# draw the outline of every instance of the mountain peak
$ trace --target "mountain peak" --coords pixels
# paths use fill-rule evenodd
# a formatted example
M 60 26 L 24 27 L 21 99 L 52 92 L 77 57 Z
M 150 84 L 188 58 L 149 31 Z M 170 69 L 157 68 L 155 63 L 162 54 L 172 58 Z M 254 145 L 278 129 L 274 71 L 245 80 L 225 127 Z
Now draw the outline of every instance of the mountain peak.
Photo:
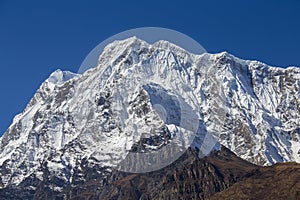
M 73 78 L 79 75 L 69 71 L 63 71 L 60 69 L 58 69 L 56 70 L 52 73 L 51 74 L 47 80 L 49 82 L 56 85 L 60 85 Z

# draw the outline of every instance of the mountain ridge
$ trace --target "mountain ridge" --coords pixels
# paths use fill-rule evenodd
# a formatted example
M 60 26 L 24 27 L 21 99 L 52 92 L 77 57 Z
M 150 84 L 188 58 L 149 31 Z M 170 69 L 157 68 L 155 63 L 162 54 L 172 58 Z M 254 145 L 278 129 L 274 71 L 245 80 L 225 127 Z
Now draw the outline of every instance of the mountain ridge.
M 43 179 L 43 163 L 48 162 L 47 170 L 56 178 L 66 183 L 70 182 L 76 170 L 84 159 L 88 164 L 109 167 L 113 166 L 107 153 L 113 153 L 114 157 L 122 152 L 118 147 L 125 144 L 134 145 L 134 140 L 127 141 L 126 137 L 116 137 L 123 121 L 113 114 L 123 112 L 113 109 L 117 99 L 114 95 L 120 85 L 129 81 L 130 87 L 134 89 L 136 79 L 127 79 L 135 74 L 161 81 L 159 84 L 168 91 L 168 84 L 160 84 L 177 81 L 169 85 L 169 89 L 178 88 L 178 94 L 184 95 L 185 100 L 192 105 L 191 111 L 200 110 L 200 120 L 198 129 L 192 146 L 201 150 L 204 155 L 214 148 L 217 139 L 213 137 L 207 138 L 205 133 L 210 132 L 217 135 L 220 143 L 228 148 L 242 158 L 256 164 L 269 165 L 279 162 L 294 161 L 299 161 L 300 109 L 299 105 L 300 69 L 293 67 L 284 69 L 271 67 L 256 61 L 244 61 L 227 53 L 194 55 L 176 46 L 162 41 L 153 46 L 135 38 L 113 43 L 107 46 L 99 57 L 98 66 L 70 79 L 60 79 L 54 84 L 48 79 L 43 83 L 22 114 L 15 117 L 14 121 L 0 140 L 1 187 L 18 184 L 31 175 L 36 174 L 38 178 Z M 131 104 L 130 108 L 134 114 L 128 114 L 135 123 L 143 123 L 136 120 L 149 115 L 152 120 L 162 116 L 155 111 L 153 102 L 157 94 L 148 89 L 142 88 L 129 94 L 136 99 L 143 91 L 147 97 L 138 105 Z M 89 128 L 95 128 L 98 122 L 104 124 L 98 132 L 89 132 Z M 171 121 L 180 127 L 181 119 L 172 116 Z M 159 142 L 166 144 L 175 139 L 171 136 Z M 140 144 L 142 148 L 137 149 L 157 148 L 146 144 Z M 161 98 L 171 98 L 174 94 L 166 92 Z M 193 96 L 188 93 L 191 89 L 198 103 L 192 104 Z M 177 129 L 167 126 L 170 133 L 176 133 Z M 54 186 L 57 191 L 62 190 L 61 186 Z M 159 124 L 162 120 L 158 119 L 155 123 Z M 177 113 L 182 114 L 179 107 Z M 173 77 L 180 77 L 179 81 Z

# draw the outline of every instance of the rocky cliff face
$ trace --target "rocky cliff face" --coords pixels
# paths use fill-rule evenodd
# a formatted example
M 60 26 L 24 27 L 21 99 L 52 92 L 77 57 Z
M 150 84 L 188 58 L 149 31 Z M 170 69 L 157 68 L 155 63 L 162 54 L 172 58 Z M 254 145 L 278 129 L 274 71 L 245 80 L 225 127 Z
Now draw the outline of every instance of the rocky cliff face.
M 53 176 L 44 168 L 44 179 L 40 180 L 33 175 L 28 177 L 17 186 L 10 186 L 0 190 L 0 197 L 7 199 L 99 199 L 103 200 L 120 199 L 124 200 L 141 199 L 193 199 L 197 200 L 208 199 L 296 199 L 300 198 L 300 184 L 299 180 L 300 172 L 300 164 L 290 163 L 277 164 L 270 167 L 265 167 L 254 165 L 238 157 L 224 146 L 218 151 L 214 151 L 207 157 L 200 159 L 196 150 L 189 149 L 175 162 L 169 166 L 157 171 L 147 173 L 139 174 L 126 173 L 114 170 L 110 170 L 93 166 L 88 166 L 87 163 L 81 165 L 81 169 L 77 171 L 71 184 L 62 182 Z M 60 185 L 64 188 L 60 191 L 53 190 L 53 185 Z
M 271 67 L 259 62 L 241 60 L 227 53 L 194 55 L 164 40 L 151 45 L 136 38 L 130 38 L 123 41 L 116 41 L 107 46 L 99 58 L 98 66 L 79 75 L 68 72 L 56 71 L 43 83 L 23 112 L 16 116 L 12 124 L 0 140 L 0 187 L 3 194 L 18 188 L 25 188 L 24 195 L 45 195 L 49 197 L 56 195 L 78 195 L 72 187 L 79 191 L 89 183 L 98 195 L 121 195 L 121 191 L 107 186 L 124 176 L 127 181 L 126 187 L 138 188 L 140 176 L 128 176 L 114 171 L 115 167 L 125 160 L 125 169 L 148 171 L 147 159 L 153 158 L 166 163 L 156 162 L 152 169 L 159 170 L 176 160 L 190 146 L 197 151 L 199 157 L 205 156 L 212 150 L 218 150 L 220 145 L 224 145 L 238 156 L 252 163 L 260 165 L 270 165 L 277 162 L 300 161 L 299 153 L 300 145 L 299 139 L 300 133 L 300 69 L 295 67 L 283 68 Z M 188 163 L 185 167 L 193 166 L 189 173 L 174 177 L 166 177 L 165 181 L 176 179 L 180 184 L 187 185 L 184 189 L 169 185 L 161 186 L 159 190 L 182 191 L 182 199 L 186 191 L 194 191 L 199 194 L 196 198 L 203 198 L 207 191 L 220 191 L 236 181 L 235 179 L 224 181 L 213 166 L 196 161 Z M 172 194 L 150 192 L 149 188 L 137 190 L 135 194 L 141 198 L 171 198 Z M 196 180 L 208 176 L 212 170 L 213 174 L 208 181 L 188 186 L 184 179 L 194 175 Z M 151 152 L 150 156 L 137 159 L 131 156 L 136 154 L 140 155 Z M 201 184 L 207 185 L 205 191 L 199 190 Z M 153 179 L 153 187 L 160 181 Z M 198 168 L 209 171 L 194 171 Z
M 106 169 L 100 168 L 94 166 L 82 165 L 82 167 L 74 177 L 72 184 L 64 183 L 56 179 L 44 168 L 44 179 L 40 180 L 33 175 L 27 178 L 17 187 L 8 187 L 0 191 L 0 196 L 10 199 L 69 199 L 205 199 L 216 193 L 225 189 L 237 182 L 243 179 L 254 170 L 260 168 L 239 158 L 224 147 L 221 151 L 215 151 L 208 157 L 199 160 L 198 153 L 194 150 L 190 149 L 175 162 L 169 166 L 158 171 L 141 174 L 136 174 L 120 172 L 115 170 L 110 171 Z M 57 184 L 61 184 L 64 188 L 60 192 L 54 191 L 52 187 Z M 81 177 L 85 180 L 80 182 Z M 32 190 L 33 185 L 36 189 Z

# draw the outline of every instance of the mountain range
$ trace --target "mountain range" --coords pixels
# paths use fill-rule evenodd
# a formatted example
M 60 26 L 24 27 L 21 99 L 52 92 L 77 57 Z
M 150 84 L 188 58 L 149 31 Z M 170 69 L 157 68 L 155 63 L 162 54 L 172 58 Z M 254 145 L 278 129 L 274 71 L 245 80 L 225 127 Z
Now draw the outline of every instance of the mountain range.
M 44 81 L 22 113 L 16 116 L 10 126 L 0 140 L 0 196 L 6 199 L 204 199 L 270 199 L 278 198 L 297 199 L 300 195 L 299 169 L 300 153 L 300 68 L 294 67 L 283 68 L 270 66 L 257 61 L 242 60 L 226 52 L 214 54 L 205 53 L 200 55 L 193 54 L 178 46 L 167 41 L 159 41 L 153 44 L 149 44 L 135 37 L 113 42 L 106 46 L 99 57 L 97 66 L 81 74 L 58 70 L 54 72 Z

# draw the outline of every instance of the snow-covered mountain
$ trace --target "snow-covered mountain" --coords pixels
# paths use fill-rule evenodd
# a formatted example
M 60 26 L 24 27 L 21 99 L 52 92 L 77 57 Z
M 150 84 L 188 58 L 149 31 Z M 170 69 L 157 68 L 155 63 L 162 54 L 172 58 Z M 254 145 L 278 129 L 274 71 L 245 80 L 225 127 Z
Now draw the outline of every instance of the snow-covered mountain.
M 300 68 L 293 67 L 285 68 L 270 67 L 260 62 L 242 60 L 227 53 L 194 55 L 177 46 L 166 41 L 160 41 L 151 45 L 134 37 L 125 40 L 113 42 L 105 48 L 98 61 L 98 66 L 87 71 L 82 75 L 57 70 L 42 84 L 23 112 L 15 117 L 11 125 L 0 140 L 0 187 L 4 188 L 9 185 L 16 185 L 32 175 L 41 180 L 45 177 L 45 169 L 52 176 L 64 182 L 72 183 L 78 170 L 86 165 L 103 167 L 107 170 L 119 163 L 131 152 L 139 153 L 158 152 L 171 144 L 179 154 L 173 153 L 172 157 L 177 157 L 190 145 L 199 150 L 199 156 L 205 155 L 213 148 L 218 148 L 217 140 L 245 160 L 261 165 L 268 165 L 278 162 L 295 161 L 300 162 Z M 142 168 L 144 164 L 134 160 L 135 166 L 131 166 L 136 170 Z M 168 164 L 166 152 L 160 152 L 158 156 Z M 63 186 L 56 184 L 53 189 L 59 191 Z M 155 170 L 163 166 L 154 166 Z

